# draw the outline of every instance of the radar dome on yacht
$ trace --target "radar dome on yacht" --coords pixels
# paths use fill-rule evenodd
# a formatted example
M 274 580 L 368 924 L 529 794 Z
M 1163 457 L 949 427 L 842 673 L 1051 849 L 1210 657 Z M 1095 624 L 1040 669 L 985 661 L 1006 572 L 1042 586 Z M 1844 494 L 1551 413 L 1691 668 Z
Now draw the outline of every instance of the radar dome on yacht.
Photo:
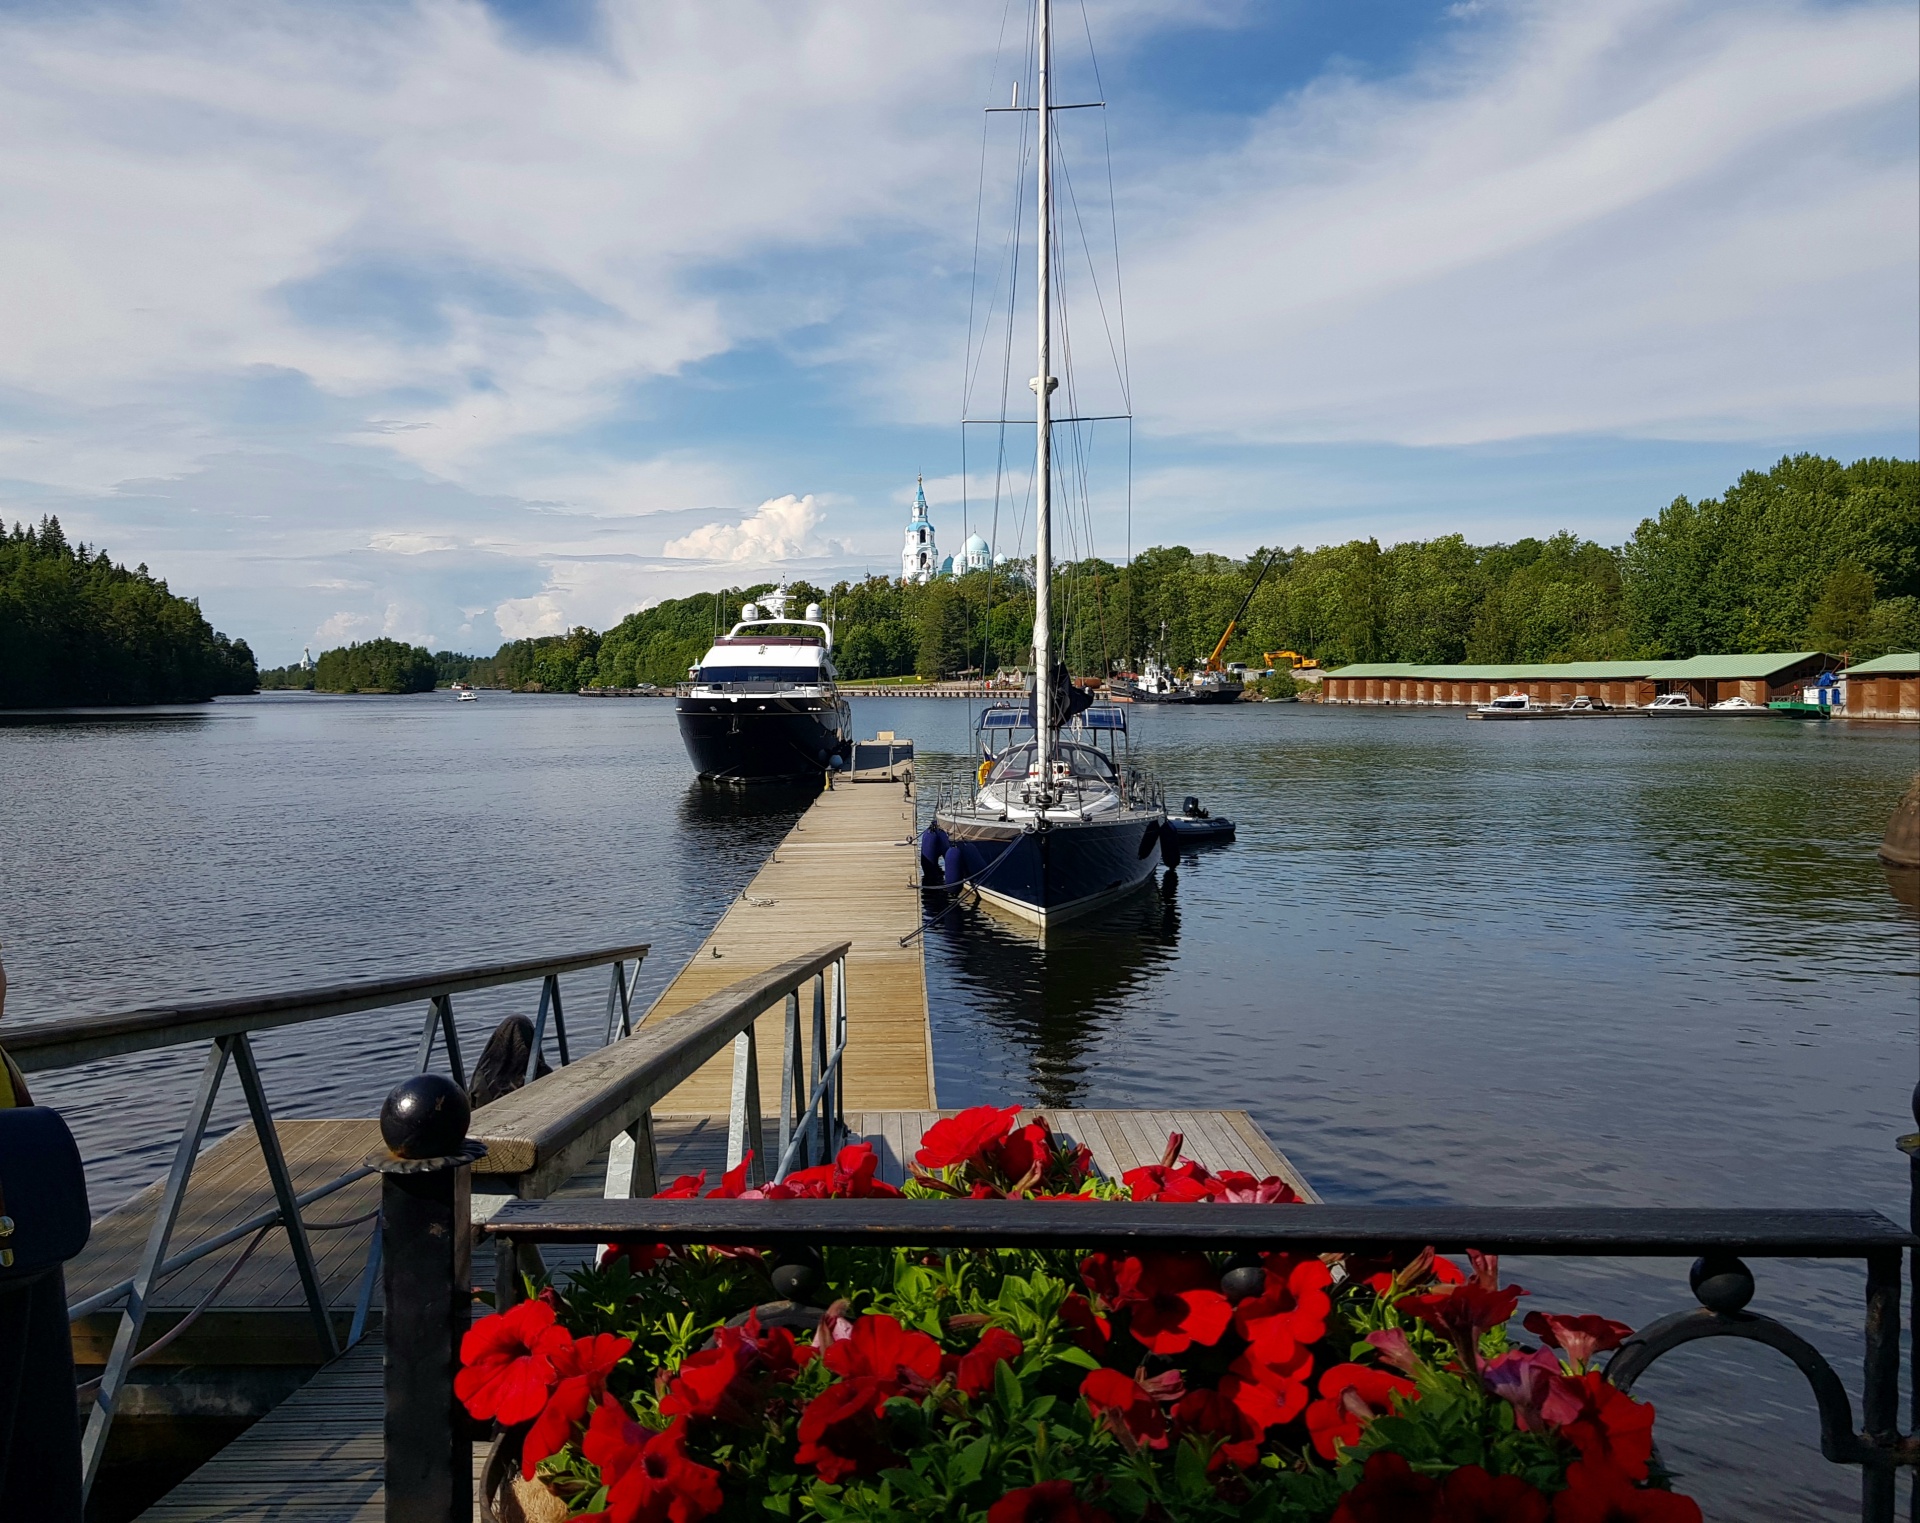
M 805 609 L 805 619 L 810 622 L 820 622 L 822 610 L 817 603 L 809 603 Z
M 759 611 L 755 603 L 749 602 L 742 606 L 740 617 L 742 621 L 752 621 L 758 617 Z

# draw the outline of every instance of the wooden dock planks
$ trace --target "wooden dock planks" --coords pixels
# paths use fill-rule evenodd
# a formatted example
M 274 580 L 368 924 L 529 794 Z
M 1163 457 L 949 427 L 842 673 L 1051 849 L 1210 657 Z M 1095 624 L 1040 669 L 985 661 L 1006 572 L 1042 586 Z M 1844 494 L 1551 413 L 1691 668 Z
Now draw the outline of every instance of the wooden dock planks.
M 315 1363 L 320 1354 L 284 1233 L 274 1228 L 215 1302 L 217 1309 L 166 1352 L 165 1362 Z M 191 1177 L 169 1248 L 170 1257 L 211 1239 L 276 1204 L 252 1126 L 248 1123 L 202 1152 Z M 308 1205 L 303 1212 L 327 1303 L 343 1331 L 359 1295 L 379 1199 L 379 1177 L 370 1175 Z M 94 1223 L 88 1245 L 67 1268 L 67 1298 L 73 1304 L 132 1276 L 145 1245 L 163 1187 L 158 1180 Z M 376 1120 L 280 1120 L 276 1126 L 296 1194 L 317 1187 L 359 1166 L 381 1144 Z M 244 1238 L 159 1281 L 150 1298 L 142 1345 L 161 1335 L 209 1294 L 244 1253 L 249 1239 Z M 121 1312 L 117 1304 L 74 1323 L 75 1358 L 81 1365 L 104 1362 Z M 239 1311 L 259 1314 L 246 1338 L 235 1337 L 230 1318 Z M 240 1358 L 211 1357 L 210 1343 L 232 1344 Z
M 915 806 L 899 783 L 843 783 L 816 799 L 644 1019 L 662 1021 L 751 972 L 827 944 L 851 939 L 848 982 L 849 1045 L 844 1060 L 847 1109 L 923 1109 L 936 1103 L 922 943 L 899 944 L 920 925 Z M 730 1106 L 732 1058 L 722 1053 L 667 1099 L 662 1112 L 726 1114 Z M 756 1025 L 763 1109 L 775 1114 L 784 1030 L 783 1007 L 777 1006 Z M 802 998 L 803 1036 L 811 1036 L 811 994 Z

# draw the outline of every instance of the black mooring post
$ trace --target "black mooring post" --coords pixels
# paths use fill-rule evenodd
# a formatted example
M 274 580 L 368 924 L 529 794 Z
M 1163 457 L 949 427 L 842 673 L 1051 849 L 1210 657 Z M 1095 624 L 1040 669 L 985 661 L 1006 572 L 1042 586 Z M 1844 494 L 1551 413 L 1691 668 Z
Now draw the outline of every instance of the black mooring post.
M 460 1345 L 472 1319 L 470 1169 L 486 1149 L 464 1139 L 469 1110 L 463 1092 L 443 1075 L 424 1074 L 407 1081 L 390 1093 L 381 1117 L 382 1132 L 393 1152 L 367 1160 L 383 1175 L 384 1390 L 385 1517 L 388 1523 L 470 1523 L 473 1513 L 471 1428 L 453 1392 Z

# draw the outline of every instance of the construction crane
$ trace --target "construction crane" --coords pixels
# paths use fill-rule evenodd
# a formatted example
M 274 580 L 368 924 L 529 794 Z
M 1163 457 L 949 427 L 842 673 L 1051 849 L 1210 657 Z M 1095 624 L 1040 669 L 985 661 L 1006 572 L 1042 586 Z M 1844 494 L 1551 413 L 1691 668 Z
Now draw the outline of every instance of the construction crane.
M 1223 670 L 1222 655 L 1255 593 L 1281 552 L 1277 549 L 1269 556 L 1213 650 L 1206 660 L 1203 669 L 1209 672 L 1219 672 Z

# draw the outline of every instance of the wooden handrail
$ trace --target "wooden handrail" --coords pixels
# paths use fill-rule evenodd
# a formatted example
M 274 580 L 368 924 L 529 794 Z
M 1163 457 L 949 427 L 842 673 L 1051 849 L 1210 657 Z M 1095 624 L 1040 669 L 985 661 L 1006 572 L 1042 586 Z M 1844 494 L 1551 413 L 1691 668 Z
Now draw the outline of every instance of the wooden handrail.
M 1877 1211 L 1846 1209 L 1415 1207 L 1070 1201 L 877 1199 L 777 1200 L 644 1199 L 517 1201 L 504 1206 L 485 1226 L 490 1235 L 526 1242 L 635 1240 L 772 1246 L 841 1244 L 952 1249 L 1003 1247 L 1222 1250 L 1259 1249 L 1304 1252 L 1441 1249 L 1554 1255 L 1689 1256 L 1719 1249 L 1764 1256 L 1853 1258 L 1917 1245 L 1913 1236 Z
M 476 1177 L 511 1175 L 515 1194 L 543 1197 L 583 1167 L 782 998 L 847 955 L 850 941 L 823 947 L 732 984 L 682 1011 L 556 1070 L 474 1112 L 468 1133 L 489 1150 L 475 1168 Z
M 456 970 L 377 980 L 367 980 L 273 994 L 142 1008 L 120 1013 L 9 1025 L 4 1046 L 24 1072 L 49 1071 L 99 1059 L 304 1022 L 571 972 L 646 955 L 650 942 L 590 950 L 570 955 L 474 965 Z

